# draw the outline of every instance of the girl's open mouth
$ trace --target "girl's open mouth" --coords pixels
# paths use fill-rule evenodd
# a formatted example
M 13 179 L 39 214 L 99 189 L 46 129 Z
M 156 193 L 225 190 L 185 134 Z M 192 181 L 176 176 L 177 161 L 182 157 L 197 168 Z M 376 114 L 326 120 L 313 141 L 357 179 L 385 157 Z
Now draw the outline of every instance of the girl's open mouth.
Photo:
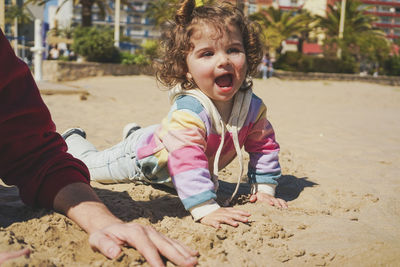
M 227 74 L 220 76 L 215 79 L 215 83 L 224 91 L 226 90 L 230 90 L 233 86 L 233 78 L 232 74 Z

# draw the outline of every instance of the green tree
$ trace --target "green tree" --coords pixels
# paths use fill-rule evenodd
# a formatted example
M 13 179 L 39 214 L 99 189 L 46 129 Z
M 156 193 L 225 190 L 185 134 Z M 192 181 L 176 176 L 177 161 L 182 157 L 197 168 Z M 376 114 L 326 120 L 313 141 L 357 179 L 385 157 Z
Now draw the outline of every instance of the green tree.
M 300 13 L 296 14 L 295 12 L 283 11 L 275 8 L 271 6 L 268 9 L 264 9 L 259 12 L 253 14 L 249 17 L 260 24 L 262 29 L 264 41 L 266 48 L 271 52 L 277 53 L 281 50 L 281 46 L 282 42 L 290 37 L 297 36 L 301 36 L 302 34 L 306 34 L 309 30 L 309 26 L 312 21 L 308 13 Z
M 146 16 L 152 19 L 154 23 L 157 27 L 159 27 L 169 20 L 173 19 L 176 11 L 179 6 L 181 2 L 181 0 L 160 0 L 158 1 L 152 1 L 150 2 L 146 11 Z M 213 3 L 217 0 L 203 0 L 204 5 Z
M 87 61 L 104 62 L 120 62 L 120 54 L 118 49 L 114 46 L 113 31 L 112 29 L 101 27 L 79 27 L 75 29 L 74 34 L 73 50 L 79 55 L 83 56 Z
M 24 6 L 12 5 L 10 6 L 6 6 L 5 9 L 5 23 L 10 24 L 12 24 L 15 18 L 17 18 L 19 24 L 27 24 L 31 22 L 32 20 L 32 18 L 30 14 Z
M 302 8 L 299 12 L 302 17 L 303 20 L 303 24 L 299 31 L 299 34 L 297 35 L 298 39 L 298 44 L 297 46 L 298 52 L 302 53 L 303 49 L 303 44 L 306 40 L 307 42 L 311 41 L 309 36 L 311 32 L 315 32 L 315 30 L 317 23 L 317 18 L 313 15 L 307 10 Z
M 354 57 L 357 61 L 365 60 L 374 61 L 381 60 L 387 56 L 389 52 L 389 44 L 386 40 L 384 32 L 374 27 L 373 24 L 377 18 L 366 13 L 369 7 L 364 7 L 361 2 L 356 0 L 346 2 L 345 21 L 343 35 L 343 40 L 338 39 L 341 8 L 341 4 L 339 1 L 334 5 L 329 5 L 327 15 L 326 17 L 318 16 L 319 26 L 326 35 L 325 41 L 326 53 L 329 56 L 334 56 L 339 46 L 341 48 L 345 57 Z
M 160 26 L 163 24 L 167 21 L 173 18 L 175 12 L 177 8 L 180 1 L 178 0 L 162 0 L 158 1 L 154 1 L 150 2 L 146 11 L 146 16 L 150 18 L 158 28 Z

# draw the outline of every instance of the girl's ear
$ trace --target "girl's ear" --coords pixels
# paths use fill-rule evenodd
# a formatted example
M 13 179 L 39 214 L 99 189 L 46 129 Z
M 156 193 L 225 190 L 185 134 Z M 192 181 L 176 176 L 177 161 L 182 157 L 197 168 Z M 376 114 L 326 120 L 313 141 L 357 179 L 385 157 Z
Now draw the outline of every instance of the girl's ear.
M 189 81 L 193 78 L 191 74 L 188 72 L 186 74 L 187 80 L 189 80 Z

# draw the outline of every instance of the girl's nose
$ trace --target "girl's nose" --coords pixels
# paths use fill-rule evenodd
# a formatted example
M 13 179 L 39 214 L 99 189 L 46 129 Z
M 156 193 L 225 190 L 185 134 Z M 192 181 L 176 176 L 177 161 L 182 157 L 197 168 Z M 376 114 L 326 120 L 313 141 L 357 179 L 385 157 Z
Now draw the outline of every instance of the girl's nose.
M 224 67 L 228 65 L 230 65 L 230 60 L 228 55 L 226 54 L 221 53 L 219 56 L 218 61 L 219 59 L 218 64 L 219 67 Z

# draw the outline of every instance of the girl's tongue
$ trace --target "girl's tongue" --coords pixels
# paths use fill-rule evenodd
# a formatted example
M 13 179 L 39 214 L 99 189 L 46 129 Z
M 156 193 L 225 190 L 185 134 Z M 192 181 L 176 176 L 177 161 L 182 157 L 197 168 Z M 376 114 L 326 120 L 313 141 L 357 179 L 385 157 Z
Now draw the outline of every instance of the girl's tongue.
M 231 74 L 227 74 L 216 78 L 215 82 L 219 87 L 224 88 L 228 87 L 232 87 L 232 76 Z

